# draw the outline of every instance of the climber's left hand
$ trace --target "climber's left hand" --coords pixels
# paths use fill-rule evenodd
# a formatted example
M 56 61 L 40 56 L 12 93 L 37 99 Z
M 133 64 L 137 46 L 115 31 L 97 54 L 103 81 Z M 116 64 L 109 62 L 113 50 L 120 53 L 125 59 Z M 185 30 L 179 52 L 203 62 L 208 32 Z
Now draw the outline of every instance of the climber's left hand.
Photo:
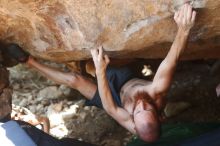
M 183 5 L 178 12 L 175 13 L 174 18 L 174 19 L 178 26 L 178 28 L 184 31 L 189 32 L 190 30 L 194 25 L 196 16 L 196 12 L 193 10 L 191 5 L 187 3 Z

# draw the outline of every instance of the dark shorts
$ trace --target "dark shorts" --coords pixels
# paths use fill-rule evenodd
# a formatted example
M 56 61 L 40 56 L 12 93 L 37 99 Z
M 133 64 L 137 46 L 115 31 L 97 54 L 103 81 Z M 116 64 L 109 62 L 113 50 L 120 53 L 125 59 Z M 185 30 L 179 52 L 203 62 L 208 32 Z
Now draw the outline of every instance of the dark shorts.
M 123 85 L 129 80 L 133 78 L 133 74 L 131 70 L 130 69 L 126 67 L 118 68 L 109 68 L 111 67 L 107 68 L 107 78 L 111 92 L 113 99 L 117 105 L 121 107 L 122 106 L 120 96 L 120 90 Z M 97 90 L 92 100 L 87 100 L 85 104 L 88 106 L 95 106 L 101 108 L 103 108 L 100 96 L 98 90 Z

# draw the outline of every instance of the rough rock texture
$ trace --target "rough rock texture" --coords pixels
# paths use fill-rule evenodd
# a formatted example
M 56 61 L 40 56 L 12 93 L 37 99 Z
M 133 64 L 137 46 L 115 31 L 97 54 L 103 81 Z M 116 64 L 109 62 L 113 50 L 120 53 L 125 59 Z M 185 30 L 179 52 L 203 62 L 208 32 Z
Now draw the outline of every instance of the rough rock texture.
M 0 119 L 4 118 L 6 116 L 11 113 L 11 109 L 12 95 L 12 91 L 10 87 L 9 86 L 9 72 L 5 69 L 7 68 L 1 67 L 0 68 Z
M 89 51 L 93 47 L 102 44 L 111 57 L 125 58 L 161 58 L 165 56 L 176 33 L 176 26 L 173 20 L 173 13 L 174 9 L 181 5 L 184 0 L 104 0 L 37 0 L 33 1 L 27 0 L 0 0 L 0 39 L 4 42 L 15 42 L 19 44 L 33 55 L 42 58 L 55 61 L 63 62 L 86 59 L 91 57 Z M 192 59 L 205 58 L 220 58 L 220 53 L 219 49 L 220 45 L 220 0 L 192 0 L 195 8 L 200 8 L 198 13 L 197 22 L 190 36 L 190 42 L 187 50 L 184 55 L 184 58 Z

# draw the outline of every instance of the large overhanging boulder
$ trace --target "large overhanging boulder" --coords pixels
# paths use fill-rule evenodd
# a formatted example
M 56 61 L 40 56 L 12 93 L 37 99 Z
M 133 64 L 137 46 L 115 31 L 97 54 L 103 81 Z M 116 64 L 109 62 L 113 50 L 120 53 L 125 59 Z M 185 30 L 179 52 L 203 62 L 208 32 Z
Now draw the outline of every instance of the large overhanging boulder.
M 98 45 L 102 45 L 109 55 L 116 58 L 163 58 L 166 54 L 170 46 L 174 39 L 177 29 L 176 25 L 173 20 L 173 15 L 174 9 L 181 5 L 185 0 L 96 0 L 0 0 L 0 40 L 4 42 L 13 42 L 17 43 L 34 56 L 53 61 L 62 62 L 87 59 L 91 57 L 89 50 Z M 191 0 L 195 8 L 199 8 L 196 25 L 191 32 L 188 47 L 182 58 L 189 59 L 220 58 L 220 0 Z

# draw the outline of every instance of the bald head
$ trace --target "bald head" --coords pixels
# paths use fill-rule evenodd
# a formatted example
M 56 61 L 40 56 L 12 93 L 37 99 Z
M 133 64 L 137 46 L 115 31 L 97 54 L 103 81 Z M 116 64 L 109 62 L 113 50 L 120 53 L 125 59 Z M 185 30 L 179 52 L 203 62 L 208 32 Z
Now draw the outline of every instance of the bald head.
M 136 130 L 137 133 L 139 137 L 143 140 L 147 142 L 153 142 L 157 140 L 160 136 L 161 129 L 160 124 L 160 120 L 159 122 L 158 116 L 154 111 L 154 109 L 150 109 L 152 110 L 143 110 L 139 112 L 135 115 L 134 114 L 134 119 Z
M 157 140 L 160 136 L 160 123 L 158 114 L 157 109 L 152 100 L 152 98 L 150 98 L 147 92 L 138 92 L 135 96 L 136 102 L 134 110 L 134 121 L 136 129 L 136 131 L 139 137 L 143 140 L 147 142 L 153 142 Z
M 143 140 L 147 142 L 153 142 L 157 140 L 160 136 L 160 124 L 156 122 L 154 123 L 150 122 L 146 122 L 145 124 L 140 125 L 137 127 L 136 128 L 138 136 Z

